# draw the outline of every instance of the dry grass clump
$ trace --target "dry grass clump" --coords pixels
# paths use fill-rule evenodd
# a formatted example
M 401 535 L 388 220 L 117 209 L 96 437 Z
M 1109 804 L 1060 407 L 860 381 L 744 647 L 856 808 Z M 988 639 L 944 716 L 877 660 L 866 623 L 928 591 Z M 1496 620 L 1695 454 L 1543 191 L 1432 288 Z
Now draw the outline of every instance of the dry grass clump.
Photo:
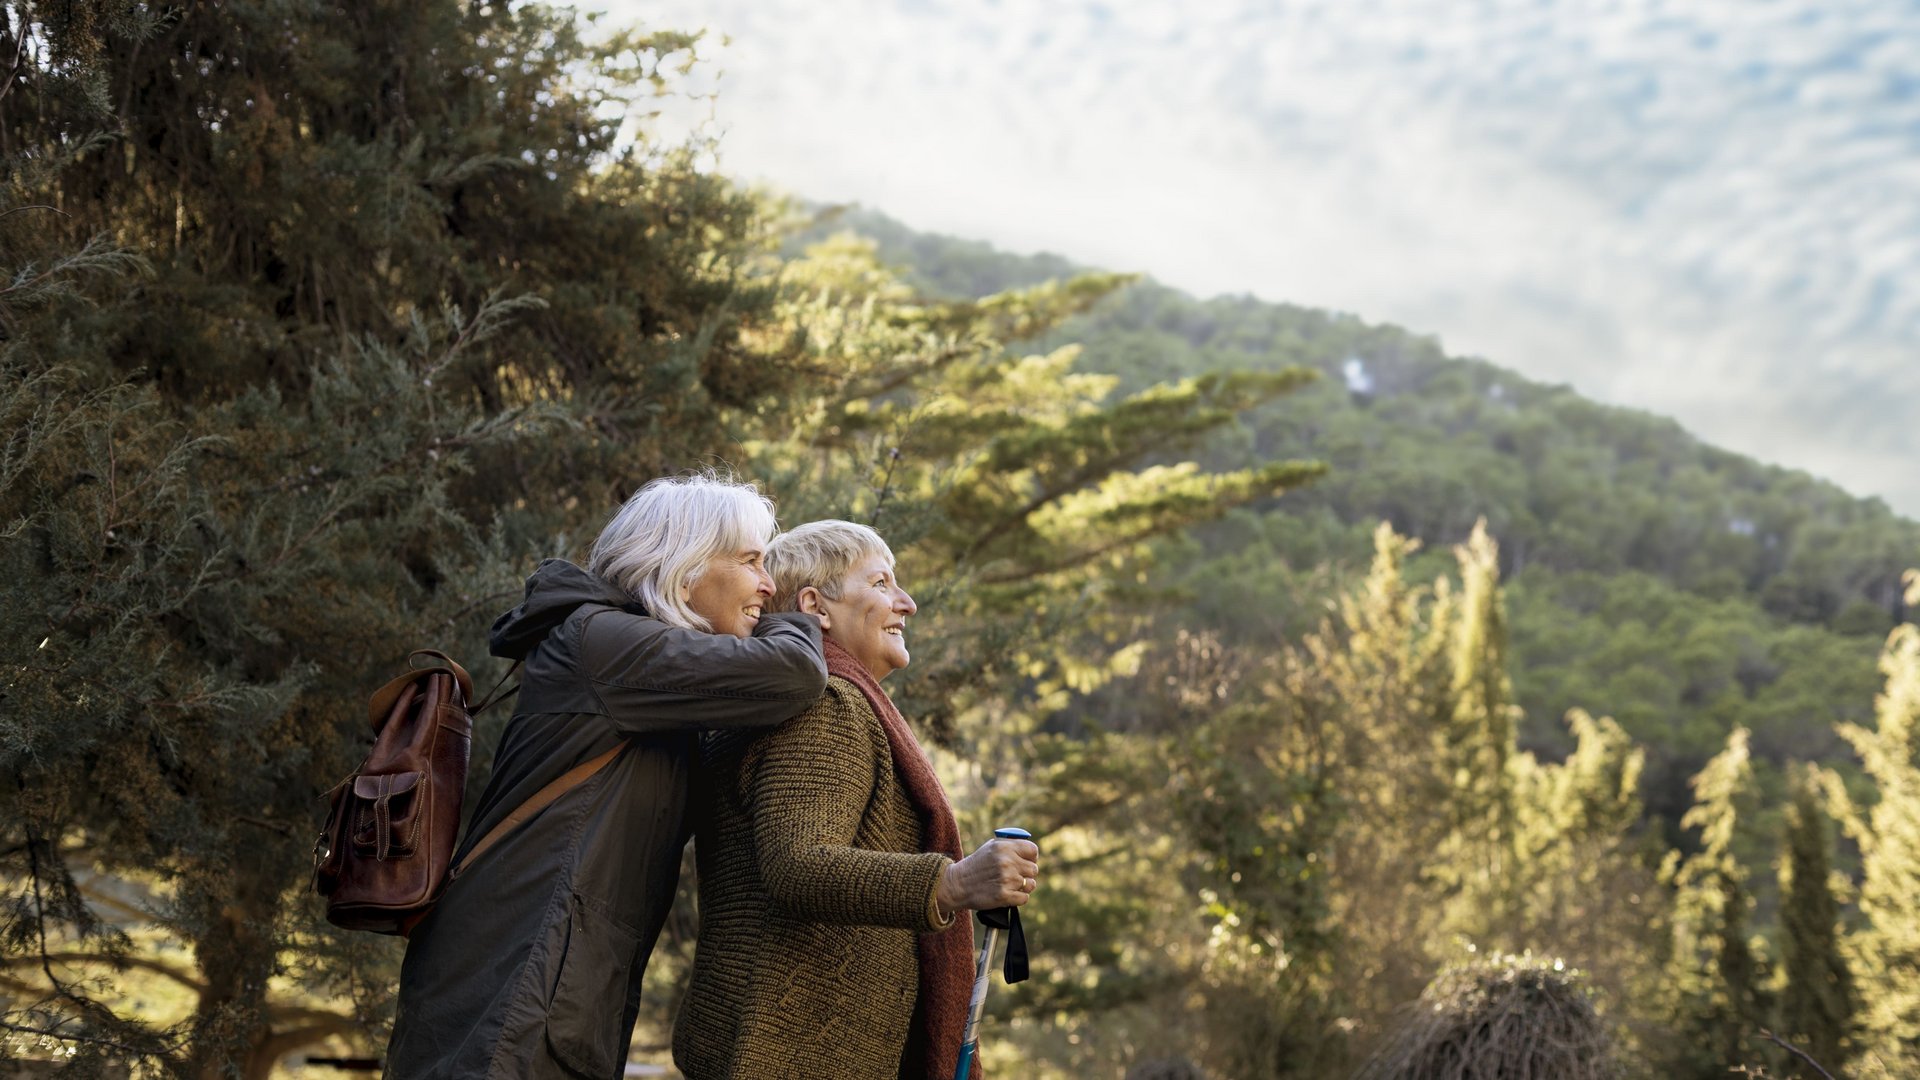
M 1358 1069 L 1356 1080 L 1613 1080 L 1620 1075 L 1606 1027 L 1577 974 L 1558 963 L 1528 956 L 1495 956 L 1443 971 L 1426 989 L 1387 1044 Z

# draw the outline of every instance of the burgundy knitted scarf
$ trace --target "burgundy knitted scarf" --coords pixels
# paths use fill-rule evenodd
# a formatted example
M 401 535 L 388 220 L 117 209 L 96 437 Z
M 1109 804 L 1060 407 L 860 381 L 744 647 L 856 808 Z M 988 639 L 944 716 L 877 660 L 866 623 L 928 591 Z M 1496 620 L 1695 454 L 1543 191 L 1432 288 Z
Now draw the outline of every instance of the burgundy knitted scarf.
M 908 1046 L 922 1045 L 926 1052 L 926 1076 L 940 1080 L 953 1076 L 964 1032 L 973 983 L 973 930 L 963 911 L 947 930 L 918 936 L 919 990 L 914 1021 L 919 1038 L 910 1038 Z M 824 643 L 828 675 L 842 677 L 859 688 L 882 723 L 888 739 L 895 773 L 920 816 L 925 849 L 959 859 L 963 856 L 956 822 L 951 806 L 931 762 L 905 720 L 873 676 L 845 650 L 829 639 Z

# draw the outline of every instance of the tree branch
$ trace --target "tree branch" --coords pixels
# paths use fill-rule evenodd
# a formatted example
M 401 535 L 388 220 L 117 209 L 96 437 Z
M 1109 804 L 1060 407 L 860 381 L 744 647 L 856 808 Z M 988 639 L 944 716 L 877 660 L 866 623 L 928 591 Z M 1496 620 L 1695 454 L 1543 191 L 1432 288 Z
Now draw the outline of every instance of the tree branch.
M 1808 1053 L 1767 1029 L 1759 1029 L 1759 1035 L 1785 1049 L 1800 1058 L 1827 1080 L 1836 1079 Z
M 0 1020 L 0 1030 L 11 1031 L 60 1041 L 102 1046 L 140 1057 L 148 1058 L 165 1055 L 150 1048 L 142 1048 L 114 1040 L 93 1035 L 66 1033 Z
M 18 212 L 29 210 L 46 210 L 51 211 L 63 217 L 71 217 L 66 213 L 51 205 L 39 204 L 29 204 L 15 207 L 0 213 L 0 219 Z
M 4 98 L 12 89 L 25 61 L 25 51 L 27 42 L 31 36 L 31 24 L 27 15 L 22 12 L 20 31 L 12 64 L 4 84 L 0 86 L 0 98 Z
M 101 963 L 119 970 L 136 968 L 160 974 L 195 992 L 206 992 L 206 985 L 188 973 L 158 960 L 135 956 L 116 956 L 111 954 L 85 951 L 58 951 L 35 956 L 19 956 L 0 958 L 0 967 L 17 967 L 38 965 L 43 961 L 50 963 Z
M 116 897 L 83 881 L 76 883 L 81 892 L 86 896 L 90 904 L 108 909 L 130 919 L 142 922 L 152 922 L 154 917 L 151 912 Z

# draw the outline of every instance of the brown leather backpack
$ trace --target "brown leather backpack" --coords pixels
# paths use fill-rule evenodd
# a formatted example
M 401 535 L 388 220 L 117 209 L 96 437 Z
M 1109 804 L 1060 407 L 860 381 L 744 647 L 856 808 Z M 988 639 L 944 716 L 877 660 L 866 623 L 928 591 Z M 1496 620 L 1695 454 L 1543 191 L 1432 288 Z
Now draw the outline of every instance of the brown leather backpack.
M 331 791 L 331 812 L 314 849 L 316 890 L 326 901 L 326 918 L 340 927 L 406 936 L 429 913 L 446 886 L 497 841 L 607 765 L 627 746 L 626 740 L 547 784 L 473 845 L 457 867 L 450 865 L 460 825 L 474 716 L 505 696 L 498 692 L 519 665 L 509 670 L 486 701 L 468 711 L 473 682 L 462 666 L 437 650 L 418 650 L 409 656 L 409 670 L 381 687 L 370 699 L 369 720 L 375 732 L 375 745 L 356 771 Z M 439 663 L 413 668 L 413 659 L 425 656 Z
M 436 650 L 418 650 L 409 657 L 409 670 L 381 687 L 370 699 L 369 720 L 375 734 L 374 746 L 355 772 L 332 790 L 329 819 L 315 847 L 315 888 L 327 903 L 327 919 L 344 928 L 402 935 L 432 907 L 446 883 L 459 829 L 472 732 L 472 679 L 458 663 Z M 410 666 L 421 656 L 438 661 L 428 666 Z

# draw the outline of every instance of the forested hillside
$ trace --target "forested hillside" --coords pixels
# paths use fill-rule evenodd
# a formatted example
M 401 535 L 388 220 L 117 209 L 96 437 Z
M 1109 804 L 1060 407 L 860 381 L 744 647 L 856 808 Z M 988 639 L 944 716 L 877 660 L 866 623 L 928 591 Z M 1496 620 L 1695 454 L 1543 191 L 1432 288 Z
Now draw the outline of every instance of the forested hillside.
M 1836 759 L 1845 751 L 1832 727 L 1870 714 L 1879 641 L 1910 613 L 1902 598 L 1900 573 L 1920 562 L 1920 525 L 1824 481 L 1707 446 L 1667 419 L 1585 400 L 1569 387 L 1540 385 L 1484 360 L 1448 356 L 1436 340 L 1349 316 L 1238 297 L 1199 300 L 1146 280 L 1055 329 L 1039 345 L 1080 344 L 1076 370 L 1118 375 L 1123 389 L 1206 370 L 1311 367 L 1325 376 L 1305 391 L 1257 410 L 1202 457 L 1209 463 L 1301 456 L 1327 462 L 1328 475 L 1282 502 L 1240 511 L 1161 563 L 1186 600 L 1177 621 L 1242 644 L 1311 627 L 1325 601 L 1365 565 L 1372 526 L 1384 519 L 1437 557 L 1483 520 L 1499 543 L 1511 614 L 1515 699 L 1526 712 L 1521 745 L 1557 757 L 1571 747 L 1560 720 L 1573 707 L 1605 709 L 1649 752 L 1645 793 L 1654 812 L 1672 826 L 1689 802 L 1685 781 L 1738 725 L 1750 729 L 1771 805 L 1779 805 L 1776 766 L 1788 760 Z M 853 210 L 816 225 L 808 237 L 843 228 L 873 239 L 879 255 L 935 295 L 981 296 L 1074 273 L 1058 256 L 1012 256 L 975 242 L 915 233 L 873 211 Z

